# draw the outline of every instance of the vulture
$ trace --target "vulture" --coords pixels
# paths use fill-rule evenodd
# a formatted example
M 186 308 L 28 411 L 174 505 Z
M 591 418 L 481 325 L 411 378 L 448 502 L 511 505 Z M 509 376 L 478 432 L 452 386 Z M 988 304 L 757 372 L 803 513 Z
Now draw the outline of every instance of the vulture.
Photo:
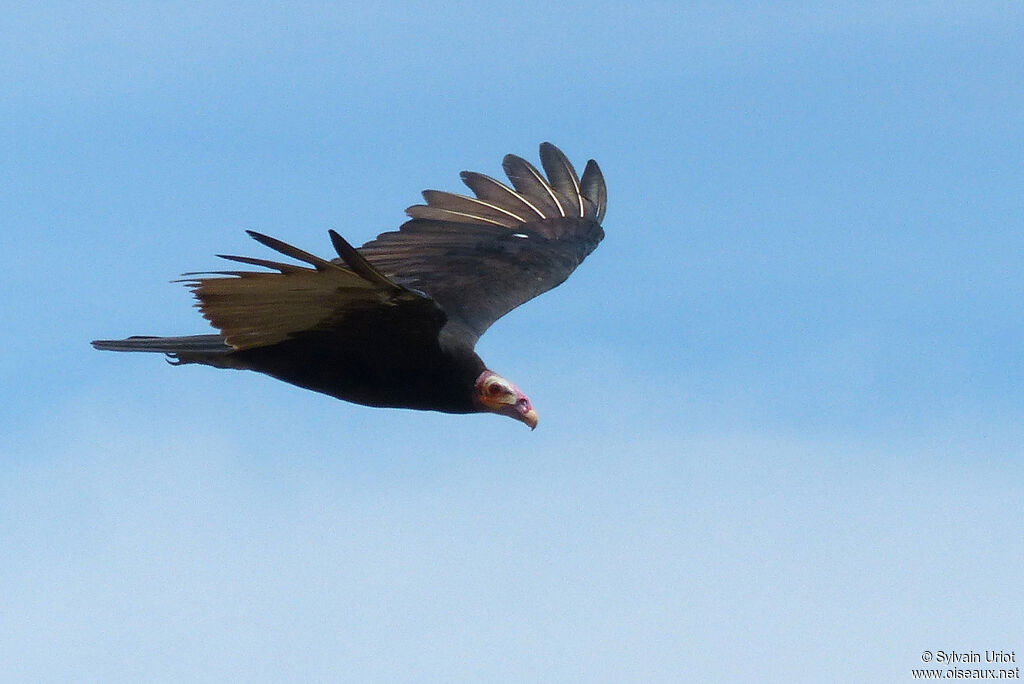
M 461 179 L 476 197 L 434 190 L 423 191 L 425 203 L 407 208 L 410 220 L 356 249 L 334 230 L 328 232 L 338 258 L 324 259 L 261 233 L 246 231 L 254 240 L 298 263 L 243 256 L 217 255 L 229 261 L 268 270 L 233 270 L 185 273 L 182 281 L 192 290 L 198 310 L 220 333 L 170 337 L 135 336 L 120 340 L 96 340 L 91 345 L 100 350 L 164 353 L 173 365 L 190 364 L 256 371 L 308 389 L 361 405 L 438 411 L 457 414 L 488 412 L 509 416 L 535 429 L 539 418 L 528 397 L 511 382 L 488 368 L 474 350 L 478 338 L 498 319 L 521 304 L 561 284 L 604 237 L 601 225 L 606 209 L 606 185 L 597 163 L 589 160 L 581 178 L 563 153 L 551 143 L 542 143 L 539 155 L 544 174 L 522 157 L 507 154 L 502 165 L 512 187 L 480 173 L 462 172 Z

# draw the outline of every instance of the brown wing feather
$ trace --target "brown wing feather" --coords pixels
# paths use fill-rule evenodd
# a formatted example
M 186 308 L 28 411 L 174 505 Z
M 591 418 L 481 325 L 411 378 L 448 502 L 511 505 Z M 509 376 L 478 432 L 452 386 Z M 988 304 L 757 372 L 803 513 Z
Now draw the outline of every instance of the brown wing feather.
M 433 219 L 467 223 L 481 223 L 511 227 L 523 222 L 523 218 L 519 215 L 489 202 L 456 194 L 427 190 L 422 193 L 428 204 L 427 206 L 418 205 L 408 209 L 408 214 L 414 218 Z
M 586 166 L 580 183 L 586 207 L 585 215 L 598 223 L 602 223 L 604 218 L 607 200 L 606 185 L 602 174 L 596 162 L 589 160 Z
M 549 143 L 543 143 L 540 147 L 540 154 L 542 165 L 558 195 L 564 198 L 562 204 L 568 206 L 564 216 L 584 218 L 584 202 L 579 180 L 574 169 L 561 150 Z
M 554 189 L 548 181 L 534 166 L 524 159 L 515 155 L 507 154 L 503 160 L 503 169 L 517 192 L 529 198 L 540 207 L 546 216 L 567 216 L 565 210 Z
M 254 258 L 222 255 L 225 259 L 274 269 L 278 272 L 223 271 L 210 274 L 228 276 L 190 278 L 185 281 L 192 290 L 202 315 L 221 331 L 226 343 L 235 349 L 248 349 L 276 344 L 301 333 L 345 324 L 346 317 L 356 311 L 363 312 L 376 307 L 409 306 L 411 317 L 421 313 L 437 321 L 437 305 L 421 294 L 412 292 L 388 279 L 370 264 L 333 231 L 331 236 L 339 255 L 349 268 L 313 255 L 271 237 L 248 231 L 254 239 L 286 255 L 309 264 L 312 268 Z

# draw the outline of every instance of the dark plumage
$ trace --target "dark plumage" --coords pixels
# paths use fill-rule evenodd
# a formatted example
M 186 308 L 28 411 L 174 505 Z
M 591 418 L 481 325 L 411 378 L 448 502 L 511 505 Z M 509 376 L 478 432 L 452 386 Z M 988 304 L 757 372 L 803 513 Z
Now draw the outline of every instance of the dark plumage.
M 539 147 L 544 175 L 520 156 L 507 155 L 502 163 L 512 188 L 481 174 L 463 171 L 462 178 L 476 198 L 432 190 L 423 191 L 426 204 L 408 208 L 409 222 L 355 249 L 333 230 L 328 232 L 339 259 L 325 260 L 263 234 L 248 231 L 255 240 L 303 265 L 247 257 L 220 255 L 229 261 L 271 269 L 267 271 L 238 270 L 185 274 L 201 312 L 221 334 L 178 337 L 136 337 L 92 342 L 98 350 L 164 352 L 177 364 L 192 363 L 262 372 L 293 384 L 364 405 L 434 410 L 453 413 L 490 412 L 508 415 L 534 427 L 538 419 L 528 399 L 513 385 L 486 368 L 474 349 L 477 340 L 495 320 L 523 303 L 563 282 L 601 240 L 607 192 L 600 170 L 592 159 L 580 179 L 562 152 L 548 142 Z

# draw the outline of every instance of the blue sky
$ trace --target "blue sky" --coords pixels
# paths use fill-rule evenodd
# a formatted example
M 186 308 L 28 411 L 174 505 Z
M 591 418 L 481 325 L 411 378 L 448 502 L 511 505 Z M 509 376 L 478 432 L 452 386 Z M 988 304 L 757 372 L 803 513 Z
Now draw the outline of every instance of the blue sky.
M 6 322 L 0 373 L 7 398 L 0 410 L 0 679 L 7 681 L 909 681 L 923 650 L 1023 650 L 1021 579 L 1024 558 L 1023 237 L 1024 12 L 1015 3 L 801 3 L 493 4 L 422 5 L 53 3 L 5 9 L 0 34 L 0 214 L 5 242 L 0 258 Z M 507 151 L 534 159 L 541 140 L 556 142 L 578 166 L 597 158 L 610 186 L 605 242 L 566 284 L 500 320 L 480 342 L 481 356 L 530 395 L 542 418 L 533 434 L 510 419 L 366 409 L 249 374 L 169 366 L 154 356 L 99 354 L 86 344 L 96 337 L 204 332 L 177 274 L 217 266 L 213 253 L 263 254 L 242 231 L 255 229 L 326 254 L 330 227 L 357 243 L 398 225 L 422 188 L 458 191 L 463 168 L 496 175 Z

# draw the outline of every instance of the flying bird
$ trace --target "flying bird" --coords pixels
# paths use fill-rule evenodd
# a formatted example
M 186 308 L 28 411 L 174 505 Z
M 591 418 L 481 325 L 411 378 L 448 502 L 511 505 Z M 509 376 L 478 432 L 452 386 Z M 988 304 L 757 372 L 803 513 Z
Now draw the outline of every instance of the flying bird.
M 498 319 L 521 304 L 561 284 L 600 242 L 606 205 L 606 185 L 596 161 L 588 161 L 581 178 L 559 148 L 544 142 L 540 147 L 541 172 L 525 159 L 509 154 L 502 163 L 512 187 L 480 173 L 463 172 L 460 177 L 476 197 L 432 190 L 422 192 L 426 203 L 407 208 L 410 219 L 396 231 L 382 233 L 357 249 L 333 230 L 328 232 L 338 258 L 324 259 L 261 233 L 246 231 L 254 240 L 300 264 L 243 256 L 217 255 L 224 259 L 269 271 L 233 270 L 183 274 L 201 313 L 220 333 L 173 337 L 134 336 L 121 340 L 98 340 L 91 343 L 99 350 L 165 353 L 173 364 L 196 364 L 261 372 L 292 384 L 362 405 L 464 413 L 489 412 L 511 417 L 535 429 L 539 418 L 528 397 L 512 383 L 488 368 L 474 350 L 478 338 Z

